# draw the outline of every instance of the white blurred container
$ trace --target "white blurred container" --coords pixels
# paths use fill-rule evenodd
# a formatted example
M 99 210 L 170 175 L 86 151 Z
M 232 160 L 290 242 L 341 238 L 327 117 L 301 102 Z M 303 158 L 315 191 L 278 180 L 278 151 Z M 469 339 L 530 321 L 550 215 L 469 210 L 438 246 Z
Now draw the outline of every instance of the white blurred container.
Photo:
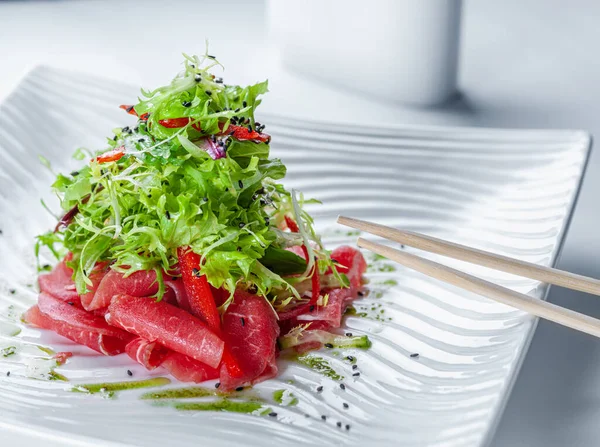
M 442 103 L 456 91 L 461 8 L 462 0 L 269 0 L 267 9 L 271 38 L 279 50 L 283 64 L 293 69 L 346 87 L 382 98 L 419 105 L 432 105 Z

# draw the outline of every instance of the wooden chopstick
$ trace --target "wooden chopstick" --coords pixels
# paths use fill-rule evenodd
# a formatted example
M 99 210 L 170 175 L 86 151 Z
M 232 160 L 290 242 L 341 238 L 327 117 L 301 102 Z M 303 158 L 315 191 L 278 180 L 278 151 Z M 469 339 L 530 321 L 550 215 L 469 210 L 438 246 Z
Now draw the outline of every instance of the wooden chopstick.
M 431 277 L 486 297 L 556 323 L 600 338 L 600 320 L 594 318 L 512 290 L 484 280 L 444 265 L 383 245 L 360 238 L 358 238 L 358 246 L 370 250 L 426 275 Z
M 338 223 L 382 237 L 386 239 L 429 252 L 483 266 L 524 277 L 595 295 L 600 295 L 600 280 L 548 267 L 535 264 L 450 242 L 415 232 L 397 229 L 378 224 L 343 216 L 338 216 Z

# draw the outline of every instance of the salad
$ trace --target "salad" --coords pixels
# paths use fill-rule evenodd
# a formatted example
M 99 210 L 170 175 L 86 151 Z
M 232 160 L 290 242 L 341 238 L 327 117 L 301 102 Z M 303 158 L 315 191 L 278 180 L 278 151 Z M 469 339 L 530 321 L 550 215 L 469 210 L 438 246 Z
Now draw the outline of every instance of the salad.
M 120 106 L 136 123 L 115 129 L 102 151 L 87 155 L 80 149 L 74 156 L 87 161 L 75 172 L 57 175 L 53 187 L 61 201 L 63 213 L 55 228 L 37 237 L 36 254 L 49 249 L 59 261 L 51 271 L 39 275 L 39 302 L 23 315 L 27 323 L 50 330 L 108 356 L 124 352 L 148 369 L 163 367 L 178 380 L 195 382 L 216 379 L 224 391 L 253 384 L 277 375 L 277 358 L 281 350 L 306 351 L 323 347 L 369 347 L 369 338 L 334 333 L 340 327 L 344 310 L 359 293 L 367 263 L 357 249 L 345 245 L 330 252 L 325 249 L 304 206 L 308 201 L 300 194 L 281 185 L 287 169 L 279 159 L 270 157 L 270 140 L 264 125 L 255 120 L 255 111 L 267 89 L 267 81 L 244 87 L 226 84 L 211 72 L 221 64 L 208 53 L 201 57 L 185 55 L 184 68 L 168 85 L 143 93 L 137 104 Z

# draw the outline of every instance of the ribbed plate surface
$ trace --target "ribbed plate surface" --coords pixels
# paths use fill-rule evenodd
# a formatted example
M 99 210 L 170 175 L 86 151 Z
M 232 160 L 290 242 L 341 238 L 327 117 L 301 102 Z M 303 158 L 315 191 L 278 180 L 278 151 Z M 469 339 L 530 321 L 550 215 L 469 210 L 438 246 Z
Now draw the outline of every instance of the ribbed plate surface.
M 344 377 L 345 391 L 334 381 L 296 364 L 281 362 L 282 377 L 259 385 L 254 393 L 267 396 L 276 389 L 287 388 L 299 398 L 298 406 L 274 408 L 278 417 L 262 417 L 242 414 L 181 412 L 138 399 L 141 391 L 124 391 L 112 399 L 69 392 L 73 384 L 97 381 L 128 380 L 127 368 L 139 379 L 149 375 L 123 355 L 112 358 L 100 357 L 57 336 L 23 327 L 18 316 L 36 299 L 33 237 L 53 226 L 53 218 L 40 205 L 41 197 L 56 211 L 56 200 L 49 191 L 52 176 L 38 161 L 38 153 L 52 161 L 55 171 L 67 171 L 78 165 L 69 157 L 77 147 L 99 148 L 110 129 L 131 121 L 116 106 L 133 101 L 138 90 L 126 85 L 42 67 L 31 73 L 0 109 L 0 347 L 17 346 L 17 355 L 0 358 L 0 412 L 3 425 L 75 435 L 134 445 L 342 445 L 471 446 L 484 444 L 493 430 L 532 333 L 534 320 L 522 313 L 374 258 L 369 273 L 372 293 L 357 304 L 357 312 L 367 315 L 347 317 L 347 330 L 357 334 L 368 333 L 374 344 L 368 352 L 338 350 L 319 353 Z M 273 153 L 288 165 L 288 184 L 325 203 L 311 208 L 328 246 L 355 242 L 356 234 L 334 225 L 335 216 L 344 214 L 423 232 L 544 265 L 555 263 L 575 200 L 589 150 L 590 136 L 580 131 L 539 131 L 403 127 L 383 129 L 301 122 L 266 116 L 261 119 L 273 137 Z M 532 281 L 447 260 L 443 261 L 503 285 L 543 298 L 548 289 Z M 50 363 L 36 344 L 79 353 L 64 367 L 55 369 L 70 379 L 70 383 L 44 380 Z M 357 356 L 359 377 L 355 377 L 345 355 Z M 351 425 L 350 431 L 336 427 L 338 421 Z M 314 391 L 319 384 L 325 387 L 321 394 Z

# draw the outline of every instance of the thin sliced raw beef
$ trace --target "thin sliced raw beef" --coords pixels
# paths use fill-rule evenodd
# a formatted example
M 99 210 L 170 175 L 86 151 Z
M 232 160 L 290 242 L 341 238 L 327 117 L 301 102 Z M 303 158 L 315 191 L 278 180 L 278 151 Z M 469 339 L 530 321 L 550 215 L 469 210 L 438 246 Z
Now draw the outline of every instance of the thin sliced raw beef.
M 171 351 L 166 357 L 161 366 L 177 379 L 184 382 L 191 382 L 200 383 L 209 380 L 215 379 L 219 377 L 219 370 L 197 361 L 187 356 L 177 352 Z
M 165 280 L 165 284 L 167 287 L 166 295 L 172 291 L 178 307 L 185 310 L 189 313 L 191 310 L 189 301 L 183 281 L 181 278 L 174 278 L 176 279 Z M 166 299 L 167 302 L 174 304 L 170 300 Z
M 87 310 L 94 310 L 88 307 L 91 302 L 92 302 L 97 289 L 101 283 L 102 279 L 106 276 L 107 272 L 105 269 L 98 269 L 89 274 L 89 279 L 92 281 L 92 285 L 87 285 L 88 292 L 80 296 L 82 306 Z
M 92 310 L 104 308 L 108 306 L 115 295 L 125 295 L 137 297 L 146 297 L 154 295 L 158 292 L 158 284 L 155 270 L 141 271 L 137 271 L 127 276 L 114 270 L 110 270 L 102 278 L 94 293 L 90 293 L 86 294 L 81 297 L 83 306 L 87 310 Z
M 351 284 L 352 296 L 362 286 L 362 278 L 367 268 L 367 263 L 362 254 L 358 249 L 348 246 L 340 246 L 331 252 L 331 258 L 335 260 L 339 265 L 337 268 L 338 272 L 346 274 Z
M 102 318 L 89 313 L 79 308 L 72 306 L 61 300 L 46 293 L 40 293 L 38 300 L 38 304 L 29 309 L 24 316 L 26 321 L 39 327 L 52 330 L 58 334 L 106 355 L 113 355 L 123 352 L 127 343 L 131 340 L 132 335 L 118 328 L 111 326 Z
M 223 316 L 223 331 L 224 337 L 231 354 L 243 372 L 239 377 L 233 377 L 226 367 L 222 367 L 220 373 L 221 387 L 225 390 L 230 390 L 249 383 L 254 384 L 263 380 L 273 377 L 277 374 L 276 355 L 276 341 L 280 331 L 274 312 L 265 298 L 239 291 L 235 295 L 234 299 Z
M 50 273 L 41 275 L 38 278 L 38 283 L 41 291 L 49 294 L 64 301 L 79 302 L 80 300 L 75 287 L 74 281 L 72 280 L 73 270 L 66 266 L 66 259 L 59 262 Z
M 168 348 L 191 357 L 214 368 L 218 366 L 222 357 L 225 343 L 200 320 L 187 312 L 163 301 L 157 302 L 153 299 L 119 295 L 114 297 L 109 307 L 109 312 L 106 316 L 107 321 L 113 325 L 135 334 L 149 341 L 156 341 Z
M 149 370 L 153 370 L 162 364 L 164 360 L 170 351 L 166 348 L 158 343 L 154 342 L 150 342 L 138 337 L 129 342 L 125 348 L 126 353 L 133 359 Z
M 64 351 L 63 352 L 59 352 L 54 355 L 53 357 L 56 361 L 57 365 L 64 365 L 67 361 L 67 360 L 73 356 L 73 352 Z
M 326 306 L 316 306 L 314 311 L 299 316 L 295 318 L 295 325 L 313 322 L 310 328 L 315 329 L 319 326 L 320 329 L 324 327 L 335 328 L 340 328 L 344 311 L 351 293 L 350 289 L 334 289 L 325 293 L 329 295 Z M 321 325 L 316 325 L 323 322 L 325 326 Z

